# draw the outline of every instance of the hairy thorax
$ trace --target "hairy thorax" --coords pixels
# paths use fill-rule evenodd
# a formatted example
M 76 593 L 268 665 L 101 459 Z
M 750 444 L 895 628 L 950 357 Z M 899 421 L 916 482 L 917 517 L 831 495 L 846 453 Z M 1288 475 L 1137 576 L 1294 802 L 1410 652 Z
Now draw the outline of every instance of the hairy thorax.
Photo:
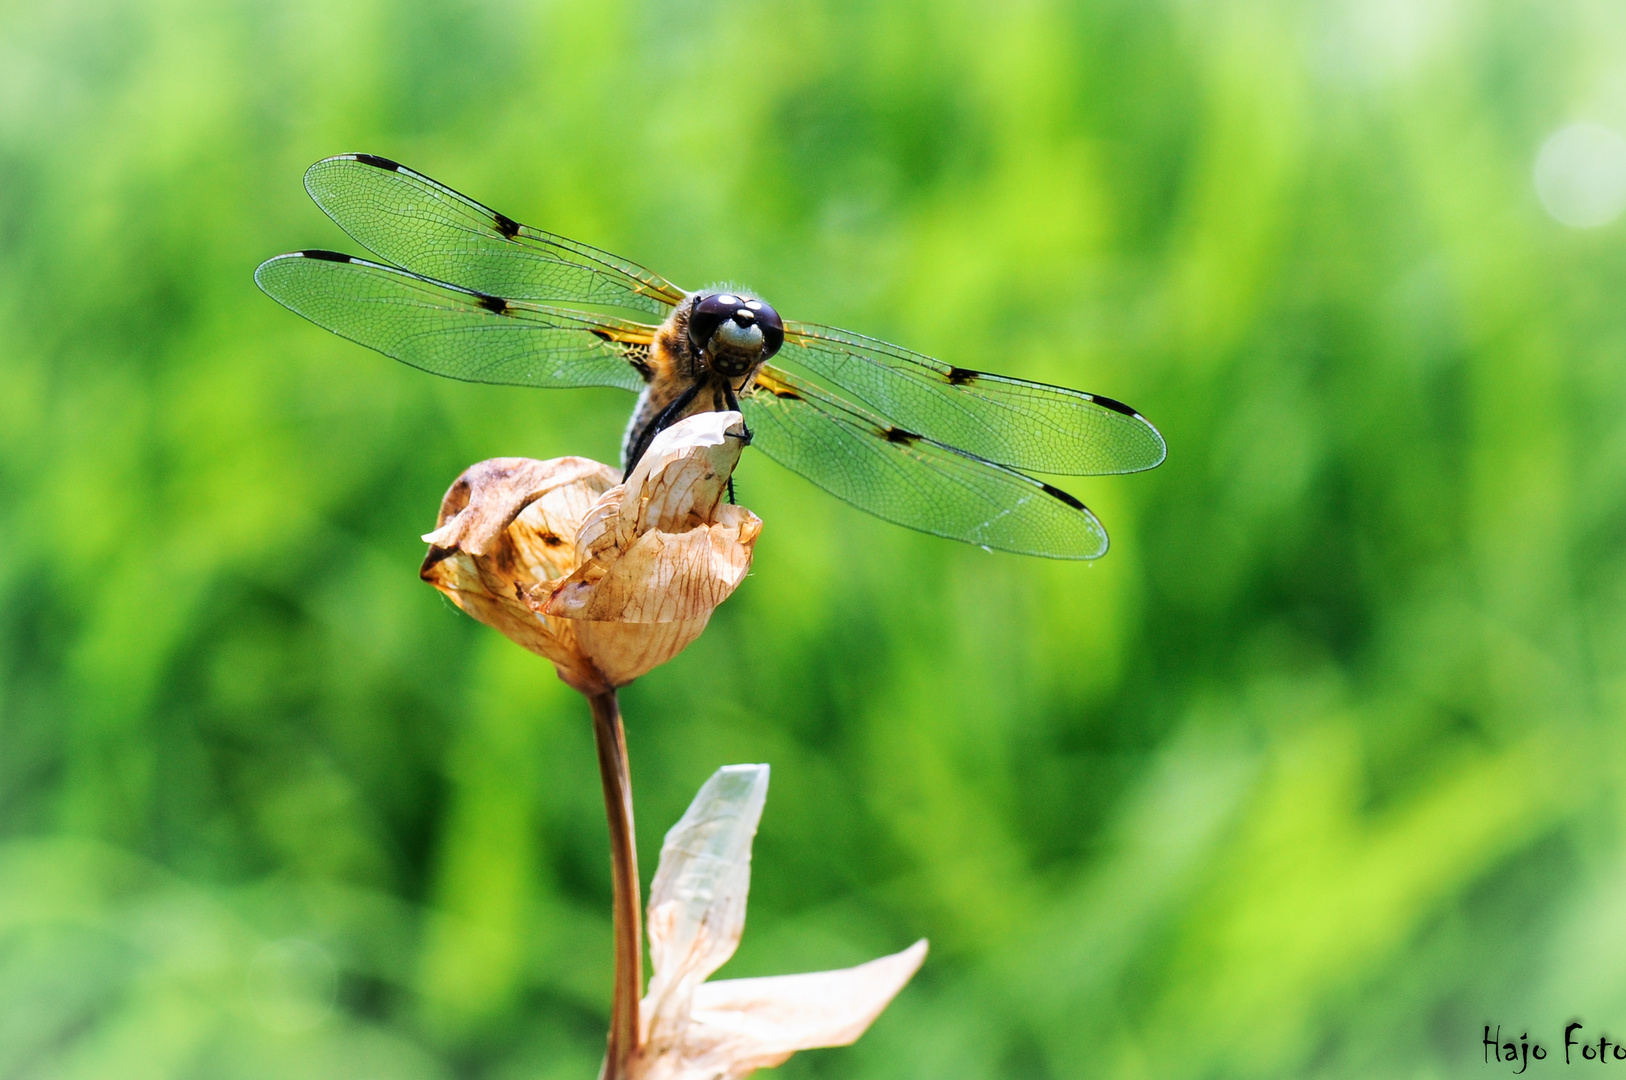
M 728 379 L 712 370 L 706 355 L 691 342 L 688 330 L 690 304 L 679 304 L 655 333 L 644 362 L 646 385 L 638 400 L 623 439 L 622 462 L 626 473 L 636 464 L 635 452 L 640 455 L 658 430 L 696 413 L 728 410 L 730 393 L 736 396 L 748 391 L 762 363 L 758 361 L 740 378 Z

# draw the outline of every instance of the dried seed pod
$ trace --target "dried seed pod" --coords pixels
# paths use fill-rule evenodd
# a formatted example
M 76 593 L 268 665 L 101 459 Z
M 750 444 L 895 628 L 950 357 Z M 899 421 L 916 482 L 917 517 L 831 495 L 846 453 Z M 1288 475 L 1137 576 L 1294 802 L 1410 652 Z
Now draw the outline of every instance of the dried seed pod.
M 624 485 L 610 467 L 583 458 L 490 460 L 469 468 L 446 494 L 421 575 L 466 612 L 554 663 L 564 681 L 588 695 L 620 686 L 677 655 L 704 630 L 711 613 L 744 579 L 762 522 L 747 510 L 722 500 L 743 444 L 743 426 L 738 412 L 698 413 L 659 433 Z

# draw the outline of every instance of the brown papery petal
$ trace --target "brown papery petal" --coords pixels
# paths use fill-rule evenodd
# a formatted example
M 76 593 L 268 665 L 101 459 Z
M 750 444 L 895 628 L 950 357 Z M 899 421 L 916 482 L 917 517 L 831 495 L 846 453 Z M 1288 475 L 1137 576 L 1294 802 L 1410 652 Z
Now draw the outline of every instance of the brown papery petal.
M 744 447 L 744 426 L 738 412 L 715 412 L 692 415 L 658 435 L 626 483 L 628 495 L 622 500 L 620 528 L 623 536 L 651 531 L 681 532 L 716 521 L 729 480 Z
M 559 586 L 544 610 L 549 614 L 575 619 L 651 623 L 704 618 L 733 591 L 749 570 L 753 545 L 761 529 L 760 519 L 742 507 L 727 505 L 716 508 L 719 522 L 680 533 L 650 532 L 640 536 L 608 566 L 596 561 L 578 569 Z
M 584 514 L 575 544 L 582 563 L 553 588 L 534 592 L 538 611 L 546 617 L 576 621 L 577 640 L 594 665 L 617 686 L 672 658 L 703 631 L 713 609 L 731 594 L 747 574 L 761 521 L 746 509 L 721 502 L 742 445 L 743 426 L 738 413 L 698 413 L 660 433 L 624 485 L 610 489 Z
M 437 521 L 437 529 L 422 538 L 433 547 L 447 549 L 456 547 L 476 556 L 487 554 L 488 548 L 528 506 L 549 492 L 563 492 L 563 498 L 554 502 L 544 520 L 534 523 L 572 543 L 583 516 L 596 499 L 619 482 L 611 467 L 582 457 L 566 457 L 544 461 L 521 458 L 493 458 L 470 467 L 455 481 L 444 496 Z
M 460 476 L 444 497 L 436 530 L 423 538 L 431 545 L 420 574 L 473 618 L 493 627 L 523 647 L 554 662 L 563 680 L 586 693 L 602 691 L 608 684 L 580 648 L 573 622 L 541 615 L 534 597 L 574 569 L 578 561 L 573 540 L 582 517 L 603 493 L 616 486 L 617 474 L 607 466 L 582 458 L 563 458 L 545 462 L 507 457 L 479 463 Z
M 580 649 L 610 686 L 621 687 L 676 656 L 703 633 L 710 615 L 694 619 L 655 623 L 631 623 L 556 619 L 572 626 Z

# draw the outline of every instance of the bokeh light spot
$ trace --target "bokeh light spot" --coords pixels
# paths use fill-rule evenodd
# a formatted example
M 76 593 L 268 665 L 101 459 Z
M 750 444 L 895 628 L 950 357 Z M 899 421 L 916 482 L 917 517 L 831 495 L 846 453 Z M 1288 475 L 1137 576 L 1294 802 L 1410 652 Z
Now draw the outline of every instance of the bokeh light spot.
M 1537 194 L 1548 213 L 1560 223 L 1574 227 L 1595 227 L 1614 221 L 1626 207 L 1626 138 L 1611 128 L 1591 122 L 1577 122 L 1560 129 L 1544 142 L 1537 156 L 1534 173 Z

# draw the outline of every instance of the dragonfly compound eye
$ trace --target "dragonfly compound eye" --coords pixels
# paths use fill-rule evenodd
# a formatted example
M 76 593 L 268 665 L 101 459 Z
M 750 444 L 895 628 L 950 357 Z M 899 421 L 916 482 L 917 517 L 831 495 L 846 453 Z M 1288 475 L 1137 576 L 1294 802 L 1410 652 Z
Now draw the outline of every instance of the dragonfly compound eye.
M 763 355 L 764 359 L 773 356 L 781 348 L 784 338 L 784 328 L 782 320 L 777 311 L 765 302 L 751 300 L 748 305 L 759 305 L 755 309 L 756 321 L 763 331 L 765 351 Z
M 734 303 L 724 303 L 724 293 L 697 297 L 691 307 L 688 323 L 688 332 L 691 342 L 697 350 L 704 351 L 708 346 L 714 333 L 724 320 L 731 317 L 737 304 L 737 298 L 730 296 L 726 298 Z

